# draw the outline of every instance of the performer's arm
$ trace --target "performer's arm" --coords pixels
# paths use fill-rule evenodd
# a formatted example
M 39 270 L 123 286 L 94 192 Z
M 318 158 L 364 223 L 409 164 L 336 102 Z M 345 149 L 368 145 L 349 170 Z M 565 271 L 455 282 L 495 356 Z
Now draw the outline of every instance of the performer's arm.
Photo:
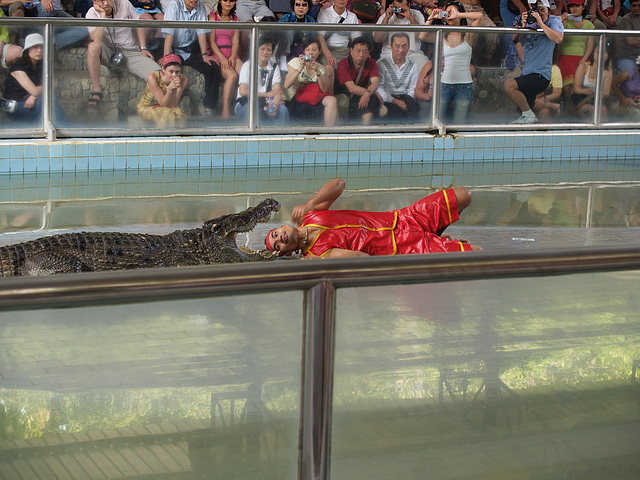
M 322 258 L 335 258 L 358 257 L 364 257 L 369 256 L 368 254 L 363 252 L 343 249 L 333 248 L 325 254 Z
M 342 193 L 345 187 L 345 183 L 342 179 L 338 178 L 325 183 L 320 189 L 310 200 L 303 204 L 295 207 L 292 214 L 292 221 L 299 225 L 307 212 L 315 210 L 324 210 L 329 209 L 334 202 Z

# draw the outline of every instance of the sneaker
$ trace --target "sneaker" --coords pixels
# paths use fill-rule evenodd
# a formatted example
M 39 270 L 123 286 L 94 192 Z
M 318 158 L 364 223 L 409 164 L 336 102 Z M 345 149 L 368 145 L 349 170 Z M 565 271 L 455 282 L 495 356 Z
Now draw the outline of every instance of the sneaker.
M 3 99 L 5 98 L 0 97 L 0 109 L 6 112 L 11 113 L 15 112 L 17 105 L 17 101 L 13 100 Z
M 514 124 L 529 124 L 536 123 L 538 120 L 536 116 L 535 115 L 531 116 L 527 116 L 523 115 L 521 117 L 511 123 Z

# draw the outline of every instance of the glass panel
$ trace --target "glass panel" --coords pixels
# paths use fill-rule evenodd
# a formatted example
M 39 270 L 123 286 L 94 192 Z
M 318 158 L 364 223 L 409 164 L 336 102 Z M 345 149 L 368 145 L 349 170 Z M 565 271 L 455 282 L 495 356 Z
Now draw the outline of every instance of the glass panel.
M 337 298 L 335 372 L 332 436 L 332 479 L 445 478 L 635 478 L 640 464 L 637 371 L 640 360 L 640 325 L 638 292 L 640 271 L 631 271 L 538 278 L 517 278 L 431 284 L 339 289 Z
M 279 32 L 271 30 L 263 30 L 260 34 L 258 39 L 257 106 L 257 123 L 259 127 L 266 127 L 281 126 L 290 124 L 290 111 L 294 110 L 290 99 L 294 93 L 295 86 L 291 87 L 285 96 L 284 89 L 284 82 L 288 73 L 287 56 L 286 51 L 290 37 L 289 32 Z M 251 61 L 247 61 L 244 67 L 245 71 L 240 75 L 239 88 L 244 89 L 250 78 Z M 305 115 L 315 123 L 322 119 L 322 108 L 315 115 Z M 242 106 L 240 111 L 244 117 L 248 115 L 248 104 Z
M 70 127 L 141 129 L 172 128 L 206 128 L 227 123 L 233 116 L 237 76 L 242 61 L 238 59 L 233 69 L 227 64 L 223 70 L 212 56 L 203 57 L 195 30 L 192 36 L 187 35 L 188 29 L 172 29 L 174 41 L 173 52 L 179 54 L 182 65 L 169 62 L 163 70 L 158 63 L 164 55 L 164 45 L 160 29 L 150 29 L 138 35 L 126 35 L 132 30 L 118 27 L 106 29 L 101 51 L 74 44 L 65 49 L 57 51 L 54 90 Z M 234 39 L 234 29 L 217 29 L 219 42 L 227 42 L 229 32 Z M 56 40 L 72 31 L 75 39 L 83 27 L 73 27 L 56 34 Z M 157 108 L 169 89 L 175 92 L 166 107 Z M 100 62 L 89 61 L 88 54 L 100 56 Z M 210 30 L 200 32 L 209 42 Z M 146 43 L 146 51 L 139 48 L 140 39 Z M 103 95 L 92 95 L 94 91 Z
M 640 38 L 639 36 L 631 36 L 629 37 L 616 37 L 617 47 L 614 74 L 610 99 L 607 103 L 610 113 L 607 118 L 613 121 L 632 122 L 636 122 L 640 121 L 640 80 L 638 80 L 638 66 L 635 62 L 640 54 L 640 49 L 638 45 Z M 629 25 L 626 29 L 632 29 Z
M 450 45 L 462 45 L 458 50 L 445 49 L 444 68 L 441 79 L 440 106 L 439 118 L 445 123 L 472 124 L 501 123 L 517 118 L 515 105 L 509 98 L 504 89 L 504 82 L 506 78 L 520 75 L 519 61 L 514 57 L 507 56 L 507 48 L 511 44 L 510 35 L 482 33 L 464 34 L 464 43 L 459 44 L 460 34 L 445 30 L 444 41 Z M 429 51 L 433 52 L 434 35 L 424 43 Z M 461 49 L 471 58 L 458 58 L 454 52 L 460 53 Z M 492 22 L 486 15 L 482 21 L 484 25 Z M 462 60 L 466 68 L 457 65 Z
M 4 64 L 0 72 L 0 116 L 3 120 L 1 128 L 9 130 L 18 129 L 22 132 L 36 129 L 41 130 L 43 126 L 42 93 L 37 90 L 30 93 L 29 89 L 42 86 L 43 78 L 41 71 L 43 67 L 44 50 L 43 41 L 44 29 L 39 27 L 28 27 L 20 28 L 5 24 L 0 27 L 0 41 L 4 42 L 2 63 L 6 63 L 15 73 L 18 77 L 10 73 Z M 22 49 L 28 39 L 30 48 L 24 53 Z
M 151 478 L 247 478 L 259 471 L 269 478 L 292 479 L 296 476 L 300 381 L 302 292 L 194 299 L 138 304 L 1 313 L 0 320 L 1 355 L 0 360 L 0 472 L 13 479 L 32 478 L 28 472 L 34 467 L 46 479 L 126 478 L 144 476 Z M 288 315 L 282 316 L 281 305 L 289 305 Z
M 57 27 L 53 27 L 55 49 L 54 66 L 54 95 L 53 118 L 56 128 L 72 125 L 75 121 L 81 123 L 86 120 L 87 102 L 91 92 L 102 90 L 93 86 L 91 80 L 86 76 L 87 68 L 87 43 L 89 39 L 89 32 L 87 27 Z M 137 89 L 133 89 L 129 92 L 134 95 Z M 106 82 L 113 88 L 110 82 Z

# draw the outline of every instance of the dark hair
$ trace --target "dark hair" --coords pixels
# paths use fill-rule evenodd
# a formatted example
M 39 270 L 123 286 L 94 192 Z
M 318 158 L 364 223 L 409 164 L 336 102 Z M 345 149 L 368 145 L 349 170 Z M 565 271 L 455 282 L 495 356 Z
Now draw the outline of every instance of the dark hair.
M 291 0 L 290 2 L 290 6 L 293 13 L 295 10 L 295 5 L 296 1 L 299 2 L 303 2 L 307 4 L 307 6 L 308 10 L 310 7 L 310 0 Z
M 271 46 L 273 50 L 277 44 L 276 40 L 275 39 L 272 35 L 266 34 L 264 34 L 259 37 L 258 42 L 258 48 L 269 43 Z
M 466 12 L 466 10 L 463 4 L 456 0 L 451 0 L 449 1 L 448 1 L 445 7 L 446 8 L 450 6 L 455 6 L 461 14 Z M 468 26 L 468 22 L 466 18 L 461 18 L 460 21 L 460 25 L 463 26 Z
M 235 14 L 236 12 L 237 0 L 234 0 L 234 4 L 229 13 L 230 18 L 232 19 L 236 16 Z M 218 3 L 216 9 L 219 16 L 222 14 L 222 2 L 218 1 Z
M 302 47 L 304 51 L 309 45 L 316 43 L 320 49 L 320 43 L 318 38 L 314 36 L 308 38 L 302 43 Z
M 588 7 L 586 2 L 582 4 L 578 4 L 574 3 L 575 4 L 569 4 L 567 1 L 567 9 L 569 9 L 570 5 L 574 5 L 577 6 L 582 7 L 582 12 L 583 14 Z
M 182 64 L 178 62 L 171 62 L 164 65 L 162 65 L 161 68 L 162 70 L 166 70 L 169 66 L 179 66 L 181 69 L 182 65 Z
M 30 62 L 29 52 L 33 47 L 32 47 L 28 49 L 23 49 L 21 56 L 21 58 L 23 61 L 24 62 Z M 34 45 L 34 47 L 37 46 L 37 45 Z M 42 46 L 43 45 L 38 45 L 40 46 Z
M 270 22 L 274 23 L 278 21 L 277 20 L 275 16 L 263 16 L 260 20 L 260 22 Z
M 407 42 L 411 43 L 410 42 L 410 39 L 408 34 L 404 32 L 396 32 L 392 34 L 392 35 L 389 42 L 389 45 L 393 44 L 393 42 L 396 37 L 402 37 L 406 38 Z
M 372 48 L 372 45 L 370 39 L 366 36 L 364 35 L 353 38 L 350 42 L 349 45 L 350 50 L 356 46 L 356 45 L 361 44 L 365 44 L 369 50 L 370 52 Z
M 615 45 L 612 41 L 608 41 L 605 46 L 605 53 L 607 54 L 607 58 L 604 62 L 604 68 L 609 70 L 610 66 L 611 61 L 612 62 L 614 54 L 614 49 Z M 594 54 L 598 48 L 598 42 L 595 42 L 595 46 L 590 55 L 589 58 L 593 65 L 594 59 Z

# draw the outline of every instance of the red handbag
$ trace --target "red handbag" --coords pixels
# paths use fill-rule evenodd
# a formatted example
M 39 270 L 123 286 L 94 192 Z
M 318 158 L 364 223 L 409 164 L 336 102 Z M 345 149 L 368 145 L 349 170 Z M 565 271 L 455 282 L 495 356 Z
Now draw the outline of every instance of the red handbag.
M 324 97 L 329 95 L 329 92 L 323 92 L 320 88 L 318 82 L 313 82 L 315 83 L 310 83 L 300 86 L 296 91 L 295 97 L 296 101 L 313 105 L 319 104 Z

